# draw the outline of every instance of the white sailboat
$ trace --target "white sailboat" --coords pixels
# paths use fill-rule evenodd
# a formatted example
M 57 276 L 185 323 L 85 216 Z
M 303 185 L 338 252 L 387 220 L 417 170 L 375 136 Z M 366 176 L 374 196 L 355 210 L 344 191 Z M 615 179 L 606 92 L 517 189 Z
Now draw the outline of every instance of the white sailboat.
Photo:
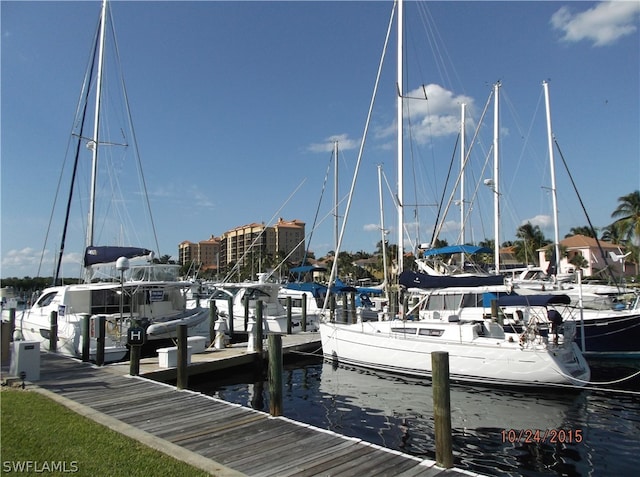
M 142 247 L 98 246 L 94 244 L 95 211 L 99 153 L 104 145 L 100 135 L 103 68 L 105 61 L 105 47 L 109 14 L 108 3 L 104 0 L 102 4 L 99 25 L 93 52 L 94 64 L 88 69 L 85 83 L 87 100 L 91 83 L 95 83 L 95 98 L 93 131 L 87 140 L 81 129 L 77 136 L 79 157 L 80 145 L 84 141 L 91 154 L 91 186 L 84 256 L 84 284 L 57 285 L 66 232 L 66 224 L 54 279 L 54 286 L 44 289 L 31 308 L 16 313 L 14 338 L 41 342 L 41 349 L 49 350 L 52 312 L 57 313 L 57 331 L 56 352 L 70 356 L 81 357 L 86 344 L 83 338 L 83 325 L 86 318 L 90 319 L 89 355 L 91 360 L 97 358 L 100 316 L 105 319 L 104 362 L 123 360 L 127 353 L 127 329 L 134 325 L 146 327 L 148 338 L 153 339 L 176 337 L 177 324 L 189 324 L 189 334 L 208 333 L 208 310 L 200 308 L 187 309 L 184 295 L 190 284 L 178 279 L 179 265 L 152 263 L 153 252 Z M 147 263 L 129 265 L 129 259 L 147 257 Z M 5 312 L 3 319 L 10 313 Z M 91 79 L 95 73 L 95 82 Z
M 402 316 L 391 316 L 386 320 L 342 324 L 324 320 L 320 325 L 323 354 L 326 358 L 339 363 L 416 376 L 431 377 L 431 353 L 441 351 L 449 352 L 450 376 L 455 380 L 495 385 L 538 386 L 584 385 L 590 378 L 590 369 L 574 341 L 561 339 L 556 332 L 556 339 L 550 340 L 534 325 L 520 335 L 506 334 L 501 325 L 493 320 L 465 321 L 453 313 L 435 320 L 409 319 L 407 313 Z M 399 223 L 398 268 L 402 278 L 403 232 L 403 165 L 403 106 L 402 88 L 403 0 L 397 0 L 398 66 L 398 196 Z

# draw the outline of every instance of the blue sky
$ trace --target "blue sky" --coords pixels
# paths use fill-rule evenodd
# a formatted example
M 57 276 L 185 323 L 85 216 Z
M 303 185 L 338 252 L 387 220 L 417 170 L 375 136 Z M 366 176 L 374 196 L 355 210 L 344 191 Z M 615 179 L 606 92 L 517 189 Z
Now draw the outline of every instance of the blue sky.
M 309 246 L 320 257 L 333 248 L 333 166 L 330 162 L 332 142 L 339 140 L 339 197 L 345 197 L 351 184 L 393 4 L 389 1 L 327 2 L 153 2 L 111 2 L 121 64 L 160 253 L 175 256 L 182 240 L 199 241 L 251 222 L 274 223 L 279 218 L 304 220 L 309 234 L 317 212 L 318 223 Z M 467 145 L 495 83 L 500 80 L 500 174 L 502 241 L 513 240 L 516 228 L 529 220 L 553 238 L 549 161 L 542 81 L 549 80 L 553 130 L 594 227 L 607 226 L 620 197 L 640 188 L 639 40 L 640 4 L 636 1 L 594 2 L 555 1 L 533 2 L 407 2 L 405 95 L 429 98 L 409 101 L 410 116 L 405 119 L 405 219 L 409 233 L 404 245 L 430 241 L 440 200 L 450 195 L 455 179 L 445 182 L 452 158 L 454 178 L 459 169 L 459 151 L 455 149 L 462 101 L 468 104 Z M 1 2 L 1 101 L 1 277 L 50 276 L 59 244 L 70 171 L 65 161 L 81 86 L 100 9 L 100 2 Z M 379 163 L 392 190 L 396 183 L 395 130 L 396 61 L 394 29 L 385 58 L 341 250 L 373 252 L 381 236 L 377 168 Z M 96 244 L 139 245 L 157 249 L 147 219 L 138 214 L 139 184 L 132 162 L 116 155 L 110 186 L 121 194 L 120 213 L 98 225 Z M 477 188 L 467 228 L 467 242 L 493 238 L 492 192 L 481 183 L 492 176 L 493 105 L 479 128 L 465 181 L 468 199 Z M 573 227 L 588 224 L 557 150 L 556 177 L 561 238 Z M 66 276 L 78 276 L 86 218 L 71 218 L 63 270 Z M 461 214 L 456 208 L 447 215 L 440 237 L 457 243 Z M 398 233 L 391 192 L 384 186 L 385 225 L 393 242 Z M 52 209 L 61 172 L 64 176 L 53 216 Z M 332 172 L 322 193 L 327 168 Z M 338 213 L 344 217 L 345 200 Z

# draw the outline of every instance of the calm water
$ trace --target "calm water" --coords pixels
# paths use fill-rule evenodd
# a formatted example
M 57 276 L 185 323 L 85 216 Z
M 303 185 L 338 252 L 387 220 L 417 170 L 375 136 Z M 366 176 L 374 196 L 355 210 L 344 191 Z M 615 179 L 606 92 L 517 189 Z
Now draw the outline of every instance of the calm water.
M 619 476 L 636 475 L 640 460 L 640 377 L 631 381 L 606 385 L 619 390 L 590 389 L 572 392 L 507 390 L 455 385 L 451 387 L 451 398 L 454 459 L 456 467 L 490 475 L 508 475 Z M 336 367 L 316 359 L 284 368 L 284 415 L 289 418 L 435 461 L 432 389 L 429 381 Z M 268 384 L 249 375 L 230 378 L 202 377 L 189 383 L 190 388 L 228 401 L 268 412 Z M 639 362 L 592 363 L 593 380 L 603 382 L 622 378 L 640 369 Z M 531 432 L 540 429 L 538 443 Z

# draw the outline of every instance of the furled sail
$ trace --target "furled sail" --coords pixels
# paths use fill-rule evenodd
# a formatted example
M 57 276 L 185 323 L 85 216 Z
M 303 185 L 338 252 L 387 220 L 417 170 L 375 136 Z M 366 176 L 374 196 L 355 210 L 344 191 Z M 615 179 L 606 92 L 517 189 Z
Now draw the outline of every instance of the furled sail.
M 152 251 L 144 248 L 134 247 L 112 246 L 91 246 L 86 248 L 84 258 L 84 266 L 87 267 L 92 265 L 115 262 L 119 257 L 134 258 L 153 254 Z

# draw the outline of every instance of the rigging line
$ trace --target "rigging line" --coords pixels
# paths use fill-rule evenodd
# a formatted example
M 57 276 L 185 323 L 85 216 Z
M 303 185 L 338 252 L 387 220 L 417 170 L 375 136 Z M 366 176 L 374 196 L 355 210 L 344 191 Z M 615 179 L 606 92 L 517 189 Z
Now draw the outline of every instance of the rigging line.
M 276 271 L 278 271 L 285 263 L 288 259 L 296 250 L 299 246 L 303 244 L 307 237 L 310 238 L 314 231 L 317 226 L 321 225 L 325 220 L 333 215 L 333 209 L 326 213 L 324 217 L 322 217 L 315 227 L 311 231 L 308 235 L 307 235 L 294 247 L 292 249 L 280 262 L 267 276 L 267 279 L 274 275 Z M 338 205 L 341 205 L 346 199 L 346 195 L 343 199 L 338 202 Z
M 585 215 L 587 221 L 595 239 L 599 250 L 613 281 L 616 285 L 619 292 L 621 291 L 613 272 L 609 267 L 609 263 L 605 253 L 597 236 L 597 234 L 588 214 L 574 180 L 565 159 L 554 134 L 553 140 L 559 153 L 566 171 Z
M 52 286 L 55 286 L 59 278 L 62 260 L 66 243 L 66 237 L 68 226 L 74 188 L 79 160 L 81 143 L 81 139 L 77 138 L 76 148 L 69 191 L 61 241 L 57 262 L 55 262 L 55 269 Z M 80 115 L 79 111 L 82 106 L 82 112 L 80 121 L 81 133 L 84 126 L 88 107 L 88 99 L 90 92 L 90 86 L 92 80 L 93 66 L 97 52 L 97 42 L 99 27 L 97 27 L 93 44 L 93 48 L 89 55 L 89 59 L 76 109 L 76 119 Z M 57 193 L 53 203 L 51 216 L 45 237 L 45 246 L 43 249 L 37 275 L 40 276 L 40 266 L 42 262 L 51 224 L 53 219 L 53 213 L 57 199 Z M 59 178 L 57 190 L 58 192 L 60 189 L 64 167 L 63 167 Z M 65 155 L 67 158 L 68 148 L 71 146 L 69 141 Z M 71 136 L 73 137 L 73 130 L 74 126 L 72 126 L 72 132 Z
M 396 10 L 396 2 L 394 2 L 392 9 L 381 56 L 378 67 L 376 78 L 363 133 L 358 154 L 356 165 L 349 192 L 348 199 L 335 253 L 335 259 L 333 262 L 329 280 L 329 285 L 335 280 L 337 269 L 339 252 L 342 242 L 349 214 L 357 177 L 362 159 L 363 152 L 378 89 L 385 55 L 392 29 L 393 21 Z M 327 309 L 330 294 L 327 294 L 324 301 L 322 311 Z M 398 124 L 399 129 L 402 126 Z
M 544 94 L 541 89 L 532 118 L 527 131 L 524 133 L 517 115 L 515 112 L 516 109 L 508 94 L 508 91 L 505 90 L 503 85 L 502 90 L 502 95 L 515 121 L 515 124 L 519 135 L 524 140 L 512 179 L 510 186 L 505 191 L 505 195 L 511 196 L 510 195 L 517 177 L 517 173 L 523 161 L 524 153 L 528 146 L 532 130 L 541 105 Z
M 458 134 L 456 139 L 452 156 L 447 174 L 442 192 L 440 199 L 435 221 L 434 224 L 430 243 L 433 248 L 435 245 L 435 241 L 437 237 L 439 223 L 443 207 L 446 190 L 447 189 L 446 185 L 448 184 L 451 174 L 453 168 L 454 160 L 460 139 L 460 134 Z
M 155 242 L 156 250 L 160 257 L 160 250 L 156 228 L 151 208 L 146 182 L 142 168 L 141 158 L 136 135 L 133 123 L 132 115 L 129 106 L 128 96 L 121 67 L 120 55 L 115 32 L 115 27 L 112 16 L 111 9 L 108 10 L 111 21 L 110 23 L 116 56 L 117 62 L 119 66 L 121 74 L 120 73 L 123 95 L 126 108 L 127 119 L 131 130 L 133 145 L 135 152 L 137 166 L 146 204 L 153 235 Z
M 479 133 L 480 127 L 489 108 L 490 103 L 493 95 L 493 88 L 490 93 L 486 103 L 479 122 L 474 133 L 472 140 L 473 145 Z M 445 211 L 445 217 L 448 212 L 448 210 L 453 200 L 454 194 L 458 187 L 462 175 L 458 174 L 457 179 L 453 188 L 448 202 Z M 444 220 L 438 226 L 434 234 L 433 241 L 438 236 L 444 225 Z M 466 153 L 463 168 L 464 169 L 468 162 L 471 148 Z
M 333 150 L 332 150 L 327 168 L 321 190 L 320 198 L 316 210 L 308 242 L 305 251 L 301 265 L 305 265 L 313 233 L 316 227 L 318 215 L 320 210 L 320 208 L 330 173 L 332 160 L 333 156 Z
M 239 267 L 253 247 L 266 231 L 266 227 L 263 227 L 262 231 L 259 233 L 251 243 L 229 273 L 228 273 L 223 282 L 227 282 Z M 275 218 L 279 215 L 281 211 L 293 197 L 302 186 L 306 180 L 306 177 L 294 190 L 287 199 L 271 218 L 268 223 L 270 224 L 274 222 Z

